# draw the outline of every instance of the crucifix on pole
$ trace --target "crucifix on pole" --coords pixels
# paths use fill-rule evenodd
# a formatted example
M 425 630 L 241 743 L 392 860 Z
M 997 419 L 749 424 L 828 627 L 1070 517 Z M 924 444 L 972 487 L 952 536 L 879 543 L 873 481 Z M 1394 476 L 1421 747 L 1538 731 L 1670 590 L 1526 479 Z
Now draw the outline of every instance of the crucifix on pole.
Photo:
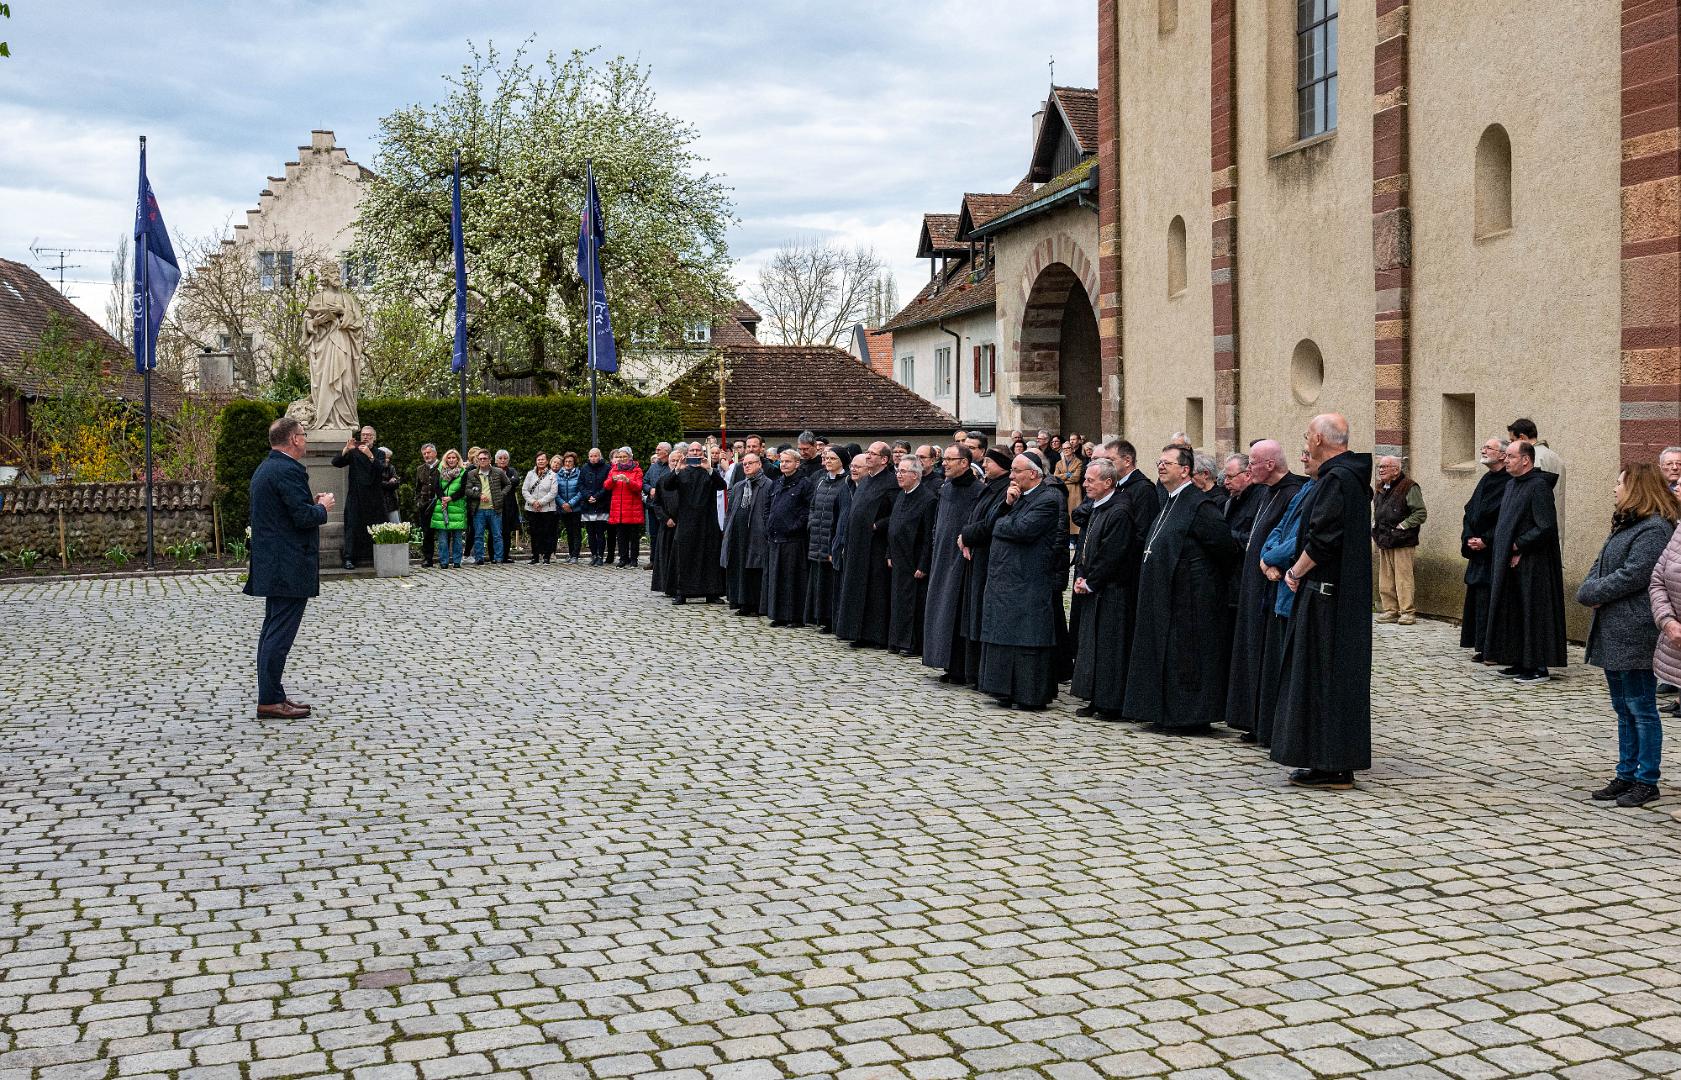
M 718 373 L 717 377 L 719 394 L 720 445 L 727 448 L 728 444 L 727 435 L 727 412 L 726 393 L 727 371 L 724 352 L 719 349 L 718 354 Z

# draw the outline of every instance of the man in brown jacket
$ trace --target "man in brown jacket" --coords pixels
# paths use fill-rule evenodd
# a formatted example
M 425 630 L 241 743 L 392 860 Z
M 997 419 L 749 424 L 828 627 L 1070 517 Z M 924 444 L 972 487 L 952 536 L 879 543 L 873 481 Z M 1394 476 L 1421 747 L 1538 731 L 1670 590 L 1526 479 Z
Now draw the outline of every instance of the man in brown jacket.
M 1420 486 L 1404 474 L 1400 458 L 1385 455 L 1378 460 L 1378 485 L 1374 493 L 1372 537 L 1377 549 L 1380 600 L 1383 610 L 1376 621 L 1412 625 L 1415 621 L 1414 596 L 1414 567 L 1419 531 L 1427 516 Z

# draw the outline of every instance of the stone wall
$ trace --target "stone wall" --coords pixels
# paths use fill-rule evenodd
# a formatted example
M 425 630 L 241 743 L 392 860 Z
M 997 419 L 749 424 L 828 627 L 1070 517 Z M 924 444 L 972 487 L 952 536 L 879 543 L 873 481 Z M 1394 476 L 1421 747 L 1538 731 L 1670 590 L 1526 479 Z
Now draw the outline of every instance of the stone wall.
M 146 536 L 145 485 L 137 482 L 0 488 L 0 551 L 13 558 L 20 550 L 33 549 L 55 559 L 59 551 L 61 511 L 65 537 L 77 559 L 97 558 L 118 544 L 131 553 L 144 553 Z M 181 539 L 200 539 L 208 545 L 214 541 L 210 483 L 155 483 L 154 487 L 154 529 L 157 551 Z

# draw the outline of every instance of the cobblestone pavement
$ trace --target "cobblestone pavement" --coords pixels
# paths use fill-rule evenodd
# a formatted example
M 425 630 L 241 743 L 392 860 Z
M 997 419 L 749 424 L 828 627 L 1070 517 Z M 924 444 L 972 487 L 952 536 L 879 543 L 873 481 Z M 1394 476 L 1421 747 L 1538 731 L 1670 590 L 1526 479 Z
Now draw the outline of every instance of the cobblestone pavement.
M 1681 835 L 1665 804 L 1623 811 L 1585 802 L 1615 759 L 1604 684 L 1579 665 L 1546 687 L 1516 687 L 1464 662 L 1448 626 L 1378 627 L 1377 766 L 1354 793 L 1302 792 L 1235 738 L 1175 740 L 1076 718 L 1066 703 L 1037 716 L 979 708 L 975 696 L 929 682 L 917 663 L 648 596 L 645 572 L 520 566 L 328 584 L 307 615 L 288 688 L 320 711 L 306 722 L 255 721 L 251 667 L 260 608 L 227 577 L 18 585 L 0 595 L 0 1080 L 160 1076 L 236 1080 L 351 1074 L 357 1080 L 438 1080 L 452 1076 L 774 1078 L 1166 1076 L 1279 1080 L 1311 1076 L 1608 1078 L 1681 1075 Z

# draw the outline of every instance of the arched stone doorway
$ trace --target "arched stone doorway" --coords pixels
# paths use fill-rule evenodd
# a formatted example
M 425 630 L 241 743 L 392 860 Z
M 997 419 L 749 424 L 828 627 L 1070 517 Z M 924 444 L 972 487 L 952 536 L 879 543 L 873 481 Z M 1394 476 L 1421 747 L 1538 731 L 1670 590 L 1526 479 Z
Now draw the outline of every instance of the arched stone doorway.
M 1023 432 L 1045 429 L 1062 434 L 1077 432 L 1093 440 L 1102 437 L 1102 411 L 1100 347 L 1098 327 L 1092 299 L 1081 279 L 1068 265 L 1058 262 L 1045 267 L 1035 278 L 1024 305 L 1019 341 L 1018 389 L 1015 397 Z

